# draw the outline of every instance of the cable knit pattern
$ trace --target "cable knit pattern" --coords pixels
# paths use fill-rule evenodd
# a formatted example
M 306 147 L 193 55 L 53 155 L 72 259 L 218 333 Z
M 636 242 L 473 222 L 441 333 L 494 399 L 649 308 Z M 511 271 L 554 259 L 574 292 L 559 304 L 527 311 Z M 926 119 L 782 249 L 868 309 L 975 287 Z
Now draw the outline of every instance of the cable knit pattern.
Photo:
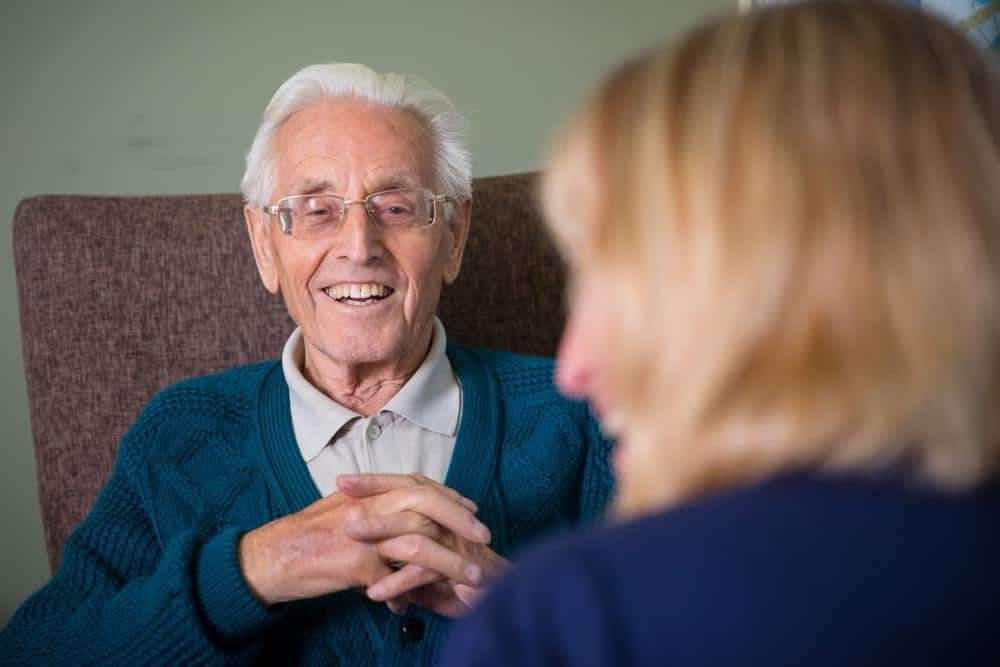
M 265 362 L 181 382 L 154 397 L 122 442 L 114 472 L 88 517 L 67 540 L 62 565 L 50 583 L 25 603 L 0 635 L 0 664 L 217 664 L 261 661 L 300 664 L 385 665 L 433 664 L 451 621 L 414 607 L 403 618 L 351 591 L 264 609 L 248 590 L 239 568 L 237 544 L 244 532 L 308 505 L 319 497 L 296 446 L 288 412 L 288 390 L 278 362 Z M 481 518 L 493 530 L 493 548 L 508 557 L 546 532 L 598 517 L 612 493 L 608 442 L 601 437 L 585 406 L 559 397 L 552 387 L 553 365 L 547 360 L 449 345 L 448 355 L 463 388 L 463 407 L 458 439 L 446 483 L 478 503 Z M 426 629 L 421 642 L 406 642 L 401 629 L 407 618 L 419 619 Z

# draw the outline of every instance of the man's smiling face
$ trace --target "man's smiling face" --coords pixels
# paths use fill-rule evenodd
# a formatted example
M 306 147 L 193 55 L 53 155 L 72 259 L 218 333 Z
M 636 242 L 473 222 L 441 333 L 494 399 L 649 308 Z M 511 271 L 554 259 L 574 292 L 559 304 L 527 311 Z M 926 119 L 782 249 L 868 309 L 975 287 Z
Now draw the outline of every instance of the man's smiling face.
M 281 291 L 291 318 L 303 329 L 307 372 L 313 375 L 355 369 L 415 369 L 426 353 L 442 285 L 457 278 L 468 225 L 469 202 L 457 204 L 450 220 L 444 219 L 439 206 L 438 219 L 431 227 L 388 232 L 373 226 L 363 205 L 349 205 L 340 228 L 322 238 L 305 240 L 284 234 L 276 217 L 268 222 L 259 208 L 247 206 L 246 211 L 258 267 L 265 286 L 272 292 Z M 431 137 L 422 122 L 410 111 L 380 107 L 359 100 L 335 99 L 312 104 L 291 115 L 275 136 L 272 155 L 276 165 L 276 183 L 269 205 L 288 195 L 323 193 L 340 195 L 349 200 L 363 200 L 368 194 L 399 187 L 435 188 Z

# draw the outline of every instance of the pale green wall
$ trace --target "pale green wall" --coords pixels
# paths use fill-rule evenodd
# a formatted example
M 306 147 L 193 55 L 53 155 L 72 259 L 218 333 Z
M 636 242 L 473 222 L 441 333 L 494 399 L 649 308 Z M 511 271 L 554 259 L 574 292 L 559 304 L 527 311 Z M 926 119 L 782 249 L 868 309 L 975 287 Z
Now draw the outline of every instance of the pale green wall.
M 235 0 L 126 1 L 122 0 L 1 0 L 0 7 L 0 85 L 4 121 L 0 134 L 0 219 L 9 221 L 20 198 L 43 193 L 141 194 L 237 191 L 243 157 L 265 102 L 279 83 L 304 64 L 334 60 L 361 61 L 379 70 L 416 72 L 449 93 L 471 120 L 475 175 L 487 175 L 537 169 L 544 143 L 561 116 L 602 73 L 619 60 L 713 12 L 734 7 L 737 0 L 587 0 L 552 2 L 541 0 L 350 2 Z M 21 354 L 9 226 L 0 249 L 0 547 L 0 625 L 4 625 L 17 604 L 47 579 Z

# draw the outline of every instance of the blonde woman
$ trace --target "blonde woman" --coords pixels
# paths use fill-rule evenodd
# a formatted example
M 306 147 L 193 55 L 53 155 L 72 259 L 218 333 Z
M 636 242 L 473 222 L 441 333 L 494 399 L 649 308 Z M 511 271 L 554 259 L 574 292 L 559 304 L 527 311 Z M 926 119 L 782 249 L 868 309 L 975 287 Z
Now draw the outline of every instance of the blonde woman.
M 564 393 L 589 400 L 607 430 L 619 436 L 617 525 L 554 545 L 522 562 L 455 634 L 445 665 L 1000 664 L 1000 363 L 1000 80 L 994 63 L 953 29 L 910 8 L 879 2 L 844 1 L 785 5 L 715 21 L 621 69 L 598 89 L 558 145 L 542 190 L 548 218 L 571 266 L 571 314 L 558 359 L 557 383 Z

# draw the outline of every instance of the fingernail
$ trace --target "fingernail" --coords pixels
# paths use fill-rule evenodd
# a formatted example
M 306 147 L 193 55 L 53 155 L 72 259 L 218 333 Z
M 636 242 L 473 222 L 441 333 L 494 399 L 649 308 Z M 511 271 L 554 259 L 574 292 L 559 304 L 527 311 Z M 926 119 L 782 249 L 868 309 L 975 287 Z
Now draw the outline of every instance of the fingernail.
M 343 483 L 349 484 L 357 481 L 360 478 L 356 475 L 352 474 L 342 474 L 337 477 L 337 485 L 339 486 Z
M 486 544 L 491 541 L 491 533 L 488 527 L 484 524 L 478 521 L 477 521 L 473 530 L 477 537 L 482 543 Z
M 377 601 L 382 601 L 385 595 L 385 586 L 380 583 L 376 583 L 369 587 L 366 592 L 367 596 L 371 599 Z
M 461 500 L 462 504 L 468 509 L 473 512 L 477 512 L 479 508 L 477 504 L 468 498 L 462 497 Z
M 473 585 L 478 585 L 482 582 L 483 574 L 482 569 L 477 565 L 473 563 L 470 563 L 465 566 L 465 570 L 467 578 Z

